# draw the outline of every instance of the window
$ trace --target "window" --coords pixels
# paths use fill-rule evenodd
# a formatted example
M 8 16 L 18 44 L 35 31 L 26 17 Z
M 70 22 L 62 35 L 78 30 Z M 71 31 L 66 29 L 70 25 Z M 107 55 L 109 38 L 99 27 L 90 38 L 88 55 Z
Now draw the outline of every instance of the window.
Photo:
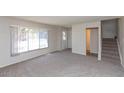
M 39 48 L 39 32 L 37 31 L 35 31 L 31 29 L 29 31 L 29 50 L 34 50 Z
M 47 29 L 43 30 L 39 31 L 41 30 L 29 28 L 28 27 L 10 26 L 11 36 L 11 40 L 12 44 L 11 42 L 12 52 L 11 50 L 12 55 L 15 55 L 20 53 L 27 52 L 33 50 L 45 48 L 49 47 L 48 46 L 48 33 Z
M 41 31 L 40 33 L 39 31 L 40 44 L 40 48 L 44 48 L 48 47 L 48 32 L 46 31 Z
M 64 41 L 65 39 L 66 41 L 66 32 L 64 30 L 62 33 L 63 37 L 62 35 Z
M 22 27 L 21 26 L 18 32 L 18 51 L 19 53 L 28 51 L 28 28 Z

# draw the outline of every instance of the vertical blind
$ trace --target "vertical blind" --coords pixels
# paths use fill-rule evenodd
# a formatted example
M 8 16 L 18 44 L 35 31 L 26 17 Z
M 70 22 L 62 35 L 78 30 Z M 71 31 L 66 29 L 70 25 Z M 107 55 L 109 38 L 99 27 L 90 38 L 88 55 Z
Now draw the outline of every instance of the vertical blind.
M 33 50 L 45 48 L 49 47 L 48 46 L 48 33 L 47 29 L 40 29 L 36 28 L 36 29 L 26 27 L 18 26 L 10 26 L 11 38 L 11 49 L 12 47 L 11 51 L 12 49 L 11 53 L 12 55 L 16 55 L 21 53 L 26 52 Z

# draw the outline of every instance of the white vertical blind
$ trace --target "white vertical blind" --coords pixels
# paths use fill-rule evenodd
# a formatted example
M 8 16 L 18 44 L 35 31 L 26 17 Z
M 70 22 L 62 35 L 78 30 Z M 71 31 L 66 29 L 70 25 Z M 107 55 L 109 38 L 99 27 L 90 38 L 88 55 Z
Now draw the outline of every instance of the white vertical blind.
M 17 54 L 18 52 L 18 27 L 16 26 L 10 26 L 11 38 L 11 53 L 13 54 Z
M 42 29 L 42 30 L 37 28 L 33 28 L 33 29 L 28 27 L 16 26 L 10 26 L 11 36 L 11 40 L 12 44 L 11 42 L 12 52 L 11 50 L 12 55 L 15 55 L 20 53 L 27 52 L 33 50 L 45 48 L 49 47 L 48 46 L 48 33 L 47 29 Z

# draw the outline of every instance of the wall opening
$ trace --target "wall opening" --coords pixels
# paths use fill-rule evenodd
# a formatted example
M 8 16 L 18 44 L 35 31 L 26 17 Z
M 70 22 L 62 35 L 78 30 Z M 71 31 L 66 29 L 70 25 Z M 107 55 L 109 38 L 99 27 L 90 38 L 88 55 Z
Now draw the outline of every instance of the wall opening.
M 90 34 L 91 30 L 89 29 L 87 29 L 86 32 L 86 54 L 89 55 L 90 55 Z
M 98 56 L 98 28 L 86 28 L 86 55 L 88 56 L 92 56 L 90 55 L 94 56 Z
M 112 19 L 110 20 L 105 20 L 101 21 L 102 33 L 102 39 L 116 39 L 117 38 L 118 24 L 118 19 Z
M 62 50 L 64 50 L 68 48 L 68 44 L 67 35 L 67 31 L 62 31 Z

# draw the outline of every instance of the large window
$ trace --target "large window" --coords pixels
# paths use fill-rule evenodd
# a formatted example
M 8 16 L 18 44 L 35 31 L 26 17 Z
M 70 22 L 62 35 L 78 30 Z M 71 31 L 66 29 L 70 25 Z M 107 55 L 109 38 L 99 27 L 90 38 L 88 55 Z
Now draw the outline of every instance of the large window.
M 36 29 L 25 27 L 14 26 L 10 26 L 11 35 L 12 53 L 11 51 L 12 55 L 14 55 L 19 54 L 24 52 L 28 52 L 29 51 L 38 49 L 47 48 L 48 46 L 48 33 L 47 29 L 41 29 L 43 30 Z

